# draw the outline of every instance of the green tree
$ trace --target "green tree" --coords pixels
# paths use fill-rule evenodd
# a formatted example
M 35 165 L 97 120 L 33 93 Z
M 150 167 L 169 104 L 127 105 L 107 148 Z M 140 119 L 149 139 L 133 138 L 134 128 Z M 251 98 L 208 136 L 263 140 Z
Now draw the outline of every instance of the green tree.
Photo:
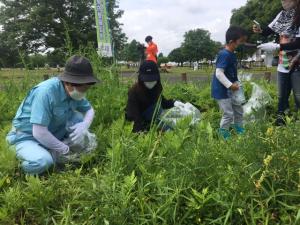
M 119 1 L 117 0 L 108 0 L 108 10 L 109 22 L 112 34 L 112 39 L 114 47 L 115 54 L 117 58 L 120 58 L 121 57 L 121 53 L 127 41 L 127 37 L 126 36 L 123 32 L 121 28 L 122 24 L 117 20 L 120 18 L 121 18 L 124 12 L 124 11 L 119 9 Z
M 0 33 L 0 67 L 16 67 L 18 62 L 20 62 L 18 50 L 16 41 L 15 39 L 11 39 L 7 33 L 1 32 Z
M 202 29 L 198 29 L 194 30 L 191 30 L 185 33 L 184 37 L 184 41 L 182 45 L 182 52 L 186 57 L 187 60 L 191 62 L 194 61 L 198 61 L 205 58 L 208 59 L 214 59 L 214 58 L 218 51 L 217 50 L 217 45 L 220 45 L 215 42 L 215 41 L 211 40 L 211 35 L 209 31 Z
M 249 42 L 255 42 L 258 40 L 267 41 L 260 35 L 255 34 L 252 32 L 253 20 L 258 21 L 261 25 L 262 28 L 266 27 L 276 16 L 280 11 L 282 6 L 280 0 L 263 0 L 265 1 L 257 0 L 248 0 L 246 5 L 238 9 L 233 9 L 233 14 L 231 18 L 230 24 L 242 27 L 249 32 Z M 270 37 L 270 39 L 274 39 L 274 37 Z
M 158 56 L 159 58 L 164 57 L 163 53 L 159 53 Z
M 96 35 L 93 5 L 93 1 L 86 1 L 80 0 L 74 1 L 68 0 L 40 1 L 30 1 L 24 0 L 14 1 L 0 0 L 5 5 L 1 7 L 0 25 L 3 25 L 4 32 L 8 33 L 14 38 L 18 40 L 18 47 L 23 50 L 29 53 L 39 52 L 47 48 L 62 48 L 65 43 L 65 32 L 68 31 L 73 47 L 77 49 L 80 44 L 86 45 L 90 40 L 96 42 Z
M 0 0 L 3 5 L 0 7 L 0 24 L 3 30 L 3 36 L 10 42 L 7 46 L 14 46 L 18 49 L 23 51 L 27 54 L 41 52 L 49 48 L 53 48 L 62 52 L 67 52 L 65 47 L 66 39 L 66 31 L 68 34 L 70 45 L 74 49 L 78 49 L 81 45 L 85 46 L 92 42 L 96 48 L 96 32 L 94 10 L 94 1 L 90 0 L 86 1 L 82 0 L 59 0 L 47 1 L 37 0 L 33 1 L 23 0 Z M 117 19 L 121 17 L 123 12 L 121 10 L 117 10 L 118 6 L 118 1 L 114 0 L 108 0 L 108 12 L 112 36 L 116 51 L 118 54 L 126 39 L 125 35 L 121 30 L 120 25 Z
M 168 57 L 170 61 L 175 62 L 181 65 L 181 67 L 183 67 L 183 63 L 186 61 L 186 57 L 183 53 L 182 48 L 177 48 L 173 50 L 169 53 Z
M 160 68 L 161 63 L 162 64 L 164 64 L 169 62 L 169 58 L 168 57 L 164 57 L 163 54 L 164 53 L 160 53 L 158 57 L 157 63 Z
M 141 51 L 139 50 L 139 46 L 141 46 L 141 43 L 140 43 L 135 40 L 134 40 L 127 44 L 126 44 L 122 51 L 120 59 L 121 58 L 122 60 L 129 61 L 138 62 L 140 60 L 141 56 Z
M 44 67 L 47 61 L 47 57 L 46 55 L 36 54 L 32 54 L 34 55 L 30 55 L 29 58 L 30 64 L 35 68 Z
M 238 9 L 233 9 L 233 14 L 230 21 L 230 24 L 242 27 L 248 31 L 248 42 L 250 43 L 265 42 L 273 40 L 277 38 L 275 34 L 268 37 L 264 37 L 258 34 L 254 34 L 252 30 L 253 20 L 258 21 L 261 25 L 262 29 L 263 28 L 267 27 L 269 23 L 273 21 L 273 20 L 280 11 L 282 7 L 280 1 L 276 0 L 267 0 L 263 1 L 259 0 L 249 0 L 246 4 Z M 253 54 L 256 50 L 256 48 L 252 48 L 240 47 L 237 51 L 240 59 L 244 58 Z

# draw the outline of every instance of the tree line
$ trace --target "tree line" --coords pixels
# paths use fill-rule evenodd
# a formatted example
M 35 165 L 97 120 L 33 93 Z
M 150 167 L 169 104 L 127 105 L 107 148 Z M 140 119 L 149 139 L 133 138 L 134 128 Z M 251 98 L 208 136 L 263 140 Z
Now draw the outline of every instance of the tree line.
M 90 45 L 96 48 L 97 39 L 95 23 L 93 0 L 54 0 L 50 1 L 32 0 L 34 1 L 22 0 L 15 1 L 9 0 L 0 0 L 0 34 L 0 67 L 22 67 L 24 59 L 35 67 L 48 63 L 50 66 L 63 65 L 69 48 L 78 49 L 82 46 Z M 161 54 L 159 58 L 159 62 L 173 61 L 182 65 L 185 62 L 199 61 L 203 59 L 213 60 L 218 51 L 222 47 L 222 43 L 212 40 L 210 32 L 203 29 L 195 29 L 189 31 L 184 34 L 184 40 L 182 44 L 173 50 L 165 57 Z M 281 2 L 278 0 L 248 0 L 245 6 L 235 10 L 234 8 L 230 23 L 236 25 L 246 28 L 249 32 L 249 42 L 256 43 L 257 40 L 263 41 L 267 41 L 256 35 L 252 34 L 251 28 L 254 19 L 261 23 L 262 27 L 267 26 L 281 9 Z M 119 4 L 118 0 L 108 0 L 108 10 L 109 20 L 116 56 L 118 60 L 132 61 L 139 61 L 141 54 L 141 44 L 136 39 L 127 44 L 127 38 L 121 29 L 121 25 L 117 20 L 123 15 L 124 11 L 119 9 Z M 246 52 L 250 55 L 254 50 Z

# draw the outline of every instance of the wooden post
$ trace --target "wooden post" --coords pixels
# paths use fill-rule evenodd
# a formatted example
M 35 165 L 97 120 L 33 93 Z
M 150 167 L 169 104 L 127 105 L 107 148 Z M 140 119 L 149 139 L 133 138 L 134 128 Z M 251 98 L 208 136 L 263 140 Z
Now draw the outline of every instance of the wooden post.
M 264 78 L 269 84 L 271 81 L 271 72 L 265 72 Z
M 185 73 L 183 73 L 181 74 L 182 82 L 187 83 L 187 74 Z
M 49 75 L 48 74 L 44 74 L 43 76 L 44 80 L 48 80 L 49 79 Z

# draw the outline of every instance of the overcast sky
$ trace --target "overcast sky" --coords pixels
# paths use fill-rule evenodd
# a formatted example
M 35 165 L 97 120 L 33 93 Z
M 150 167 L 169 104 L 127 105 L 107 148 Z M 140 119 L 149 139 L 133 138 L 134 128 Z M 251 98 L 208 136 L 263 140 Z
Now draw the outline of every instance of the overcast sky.
M 120 8 L 125 11 L 123 16 L 119 21 L 124 24 L 123 29 L 130 41 L 135 39 L 142 43 L 148 34 L 151 34 L 159 47 L 159 51 L 164 53 L 166 55 L 173 49 L 180 46 L 183 40 L 183 36 L 186 31 L 197 28 L 203 28 L 209 30 L 212 35 L 212 39 L 224 43 L 226 30 L 229 26 L 230 18 L 232 14 L 231 12 L 234 8 L 238 8 L 246 4 L 247 0 L 162 0 L 120 0 Z

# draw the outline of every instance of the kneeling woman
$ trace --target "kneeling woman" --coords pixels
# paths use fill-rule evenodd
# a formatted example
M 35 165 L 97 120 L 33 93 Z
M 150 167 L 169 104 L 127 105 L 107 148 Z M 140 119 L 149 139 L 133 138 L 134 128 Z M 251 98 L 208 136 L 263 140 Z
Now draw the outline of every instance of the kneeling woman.
M 161 84 L 160 75 L 157 65 L 151 61 L 145 61 L 141 66 L 139 70 L 138 82 L 129 90 L 128 96 L 128 100 L 126 110 L 126 119 L 134 122 L 133 132 L 138 132 L 149 131 L 152 121 L 158 121 L 158 117 L 162 110 L 163 109 L 169 109 L 174 107 L 174 100 L 166 100 L 162 95 L 163 88 Z M 166 129 L 166 127 L 163 128 Z

